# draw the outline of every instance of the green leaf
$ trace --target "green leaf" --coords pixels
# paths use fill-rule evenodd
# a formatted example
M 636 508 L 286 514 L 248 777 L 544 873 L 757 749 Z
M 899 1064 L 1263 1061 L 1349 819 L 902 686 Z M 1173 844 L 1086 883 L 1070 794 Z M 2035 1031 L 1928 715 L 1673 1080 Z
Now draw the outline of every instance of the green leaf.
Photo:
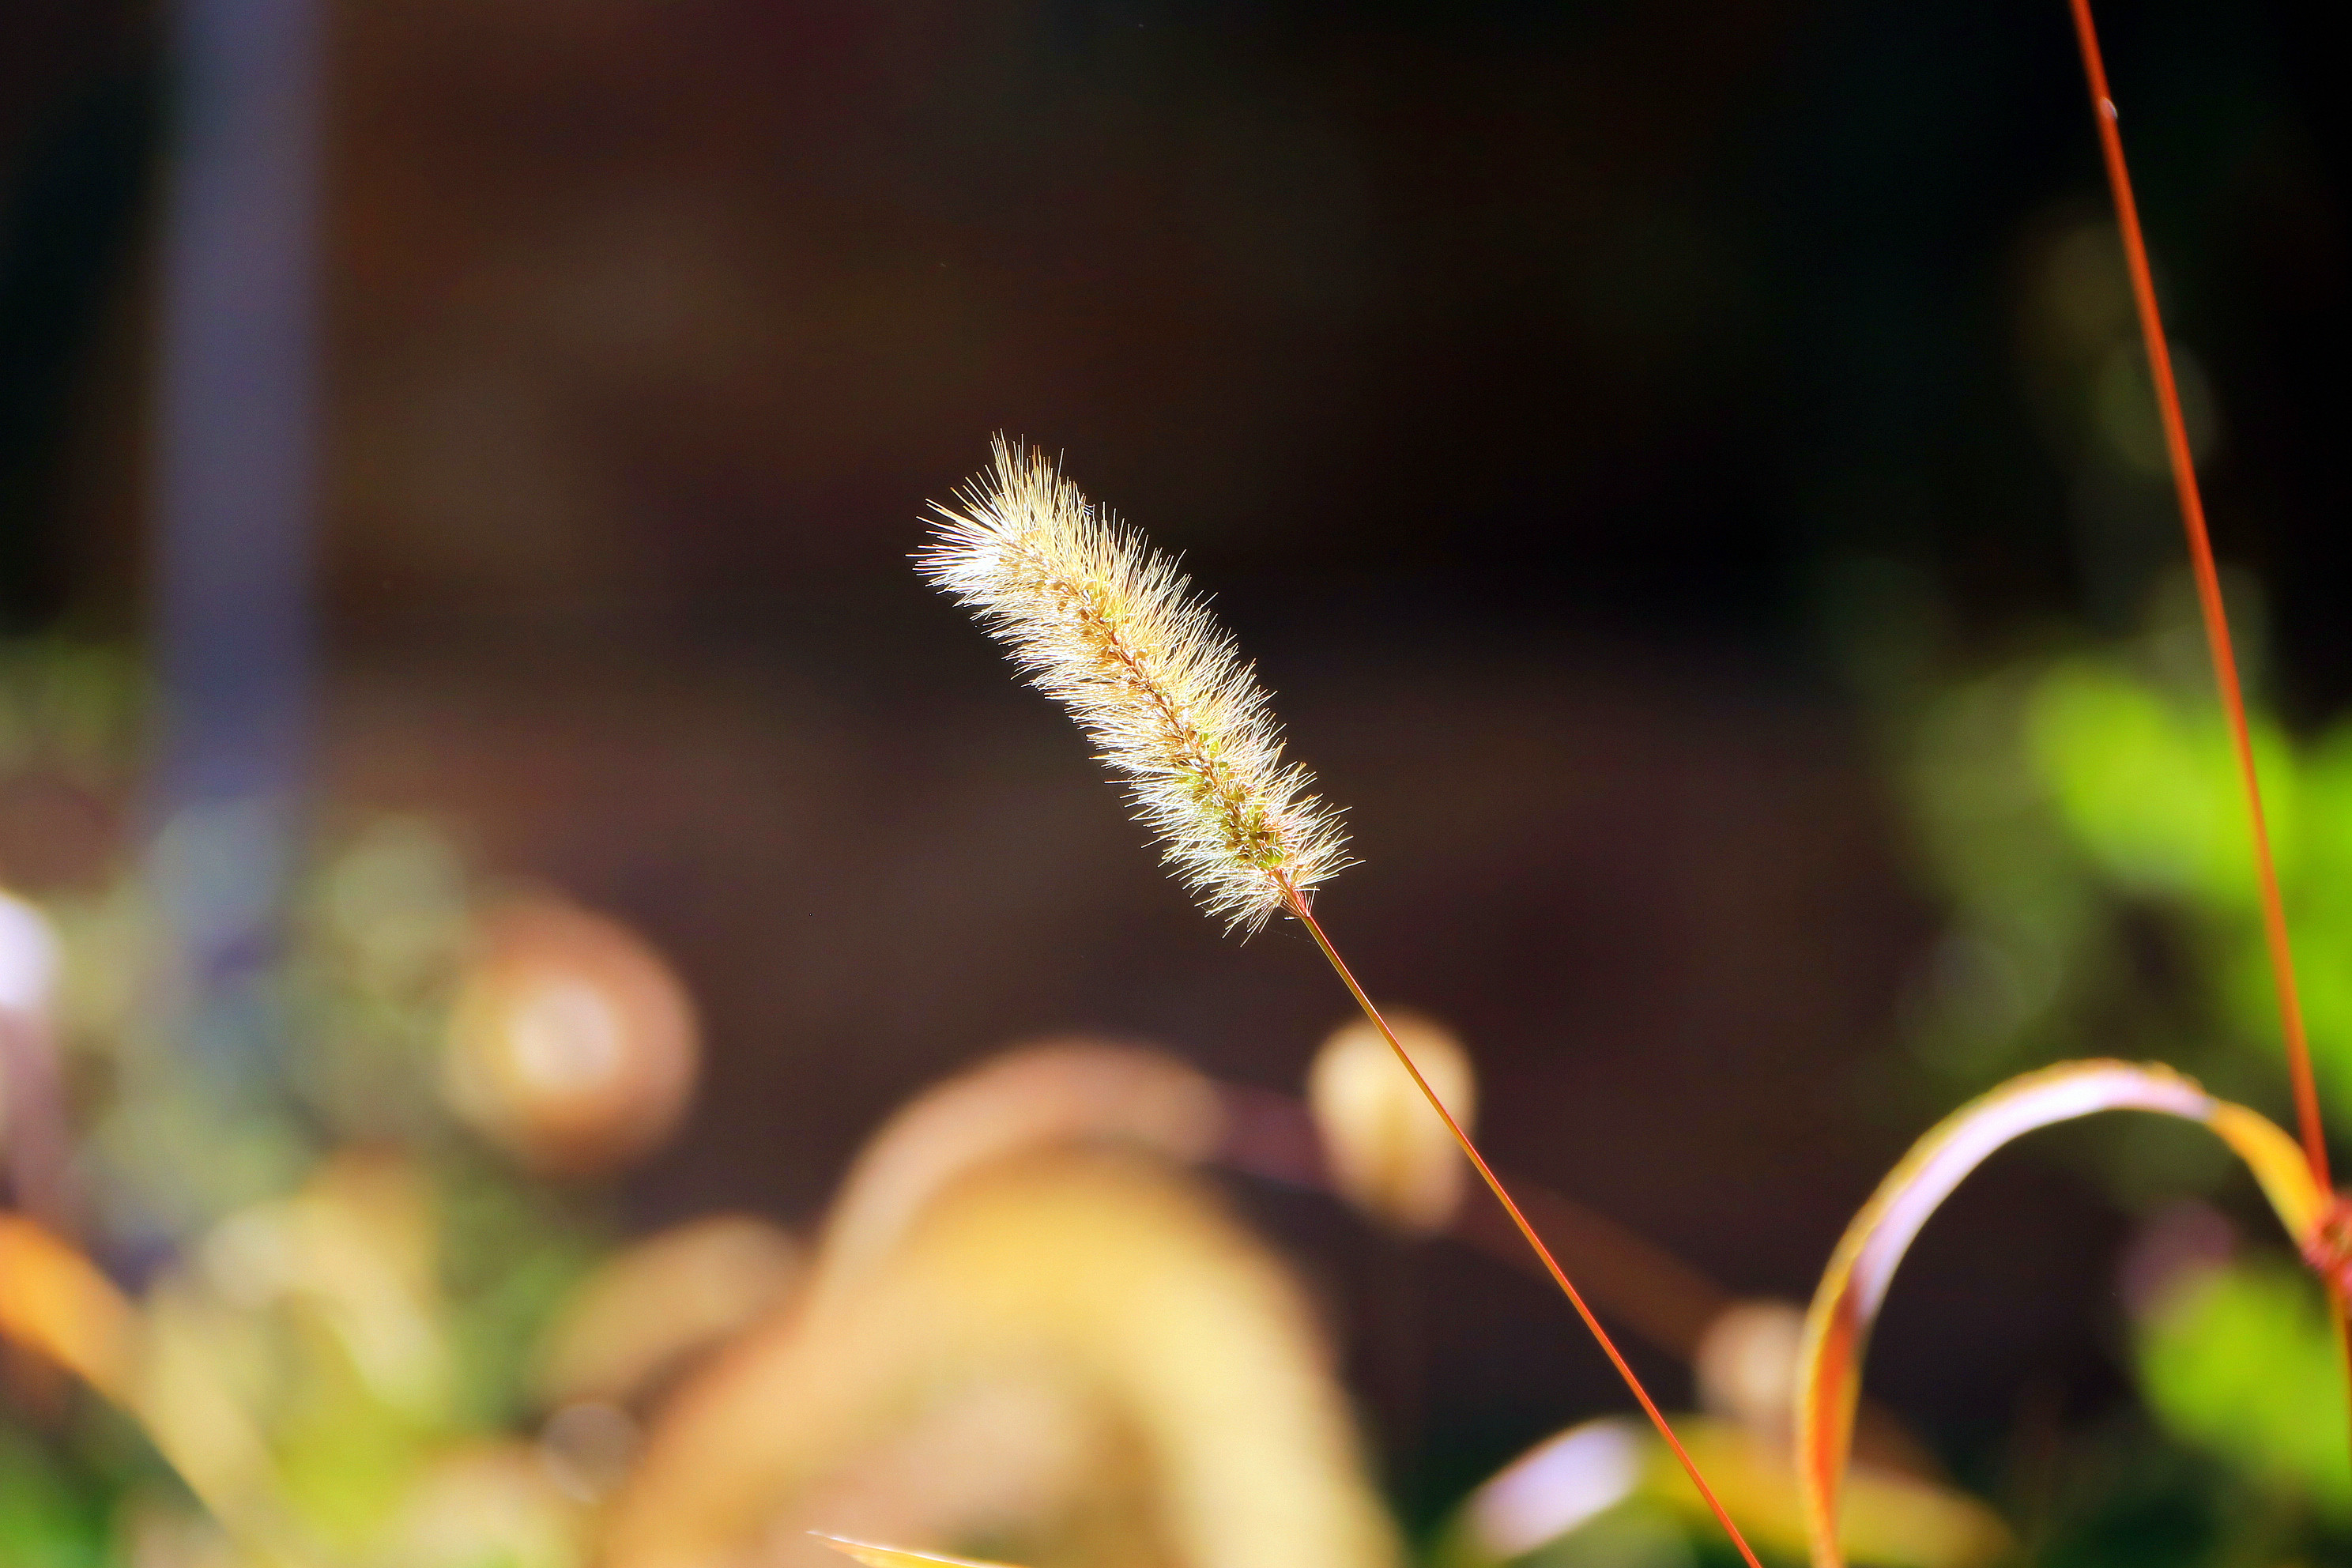
M 2263 1488 L 2305 1498 L 2333 1522 L 2352 1522 L 2352 1441 L 2348 1441 L 2346 1386 L 2339 1353 L 2317 1283 L 2304 1272 L 2263 1260 L 2205 1270 L 2169 1291 L 2138 1328 L 2135 1349 L 2139 1379 L 2147 1402 L 2164 1426 L 2180 1438 L 2220 1458 Z

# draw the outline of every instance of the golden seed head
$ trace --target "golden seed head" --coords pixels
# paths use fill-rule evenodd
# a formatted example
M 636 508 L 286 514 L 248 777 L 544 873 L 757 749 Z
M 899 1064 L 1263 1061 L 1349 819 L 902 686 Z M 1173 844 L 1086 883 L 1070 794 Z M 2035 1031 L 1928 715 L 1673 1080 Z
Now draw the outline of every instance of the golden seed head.
M 1301 898 L 1349 862 L 1336 813 L 1309 794 L 1312 773 L 1281 759 L 1281 733 L 1266 694 L 1173 559 L 1149 548 L 1139 531 L 1095 509 L 1048 458 L 997 437 L 992 468 L 956 492 L 957 507 L 934 502 L 935 535 L 917 561 L 925 578 L 971 608 L 1034 686 L 1065 705 L 1099 749 L 1099 759 L 1125 781 L 1135 816 L 1160 837 L 1167 864 L 1212 915 L 1253 931 L 1293 893 Z

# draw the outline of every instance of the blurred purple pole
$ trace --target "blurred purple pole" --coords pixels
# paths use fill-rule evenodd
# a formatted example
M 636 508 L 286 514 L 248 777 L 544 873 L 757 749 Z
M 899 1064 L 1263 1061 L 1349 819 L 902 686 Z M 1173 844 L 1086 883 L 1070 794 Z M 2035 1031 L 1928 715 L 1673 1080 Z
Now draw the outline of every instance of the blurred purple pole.
M 163 714 L 152 866 L 169 931 L 175 1024 L 198 1057 L 241 1082 L 267 1076 L 278 1055 L 272 984 L 304 763 L 311 619 L 310 588 L 318 396 L 316 275 L 321 23 L 318 0 L 179 0 L 172 42 L 173 115 L 164 234 L 153 593 Z

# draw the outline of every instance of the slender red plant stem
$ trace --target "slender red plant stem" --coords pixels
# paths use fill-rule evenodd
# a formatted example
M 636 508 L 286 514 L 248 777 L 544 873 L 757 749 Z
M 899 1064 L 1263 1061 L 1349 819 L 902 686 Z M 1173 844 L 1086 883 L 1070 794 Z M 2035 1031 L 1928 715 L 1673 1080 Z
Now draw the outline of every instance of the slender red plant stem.
M 2143 236 L 2089 0 L 2070 0 L 2157 400 L 2222 706 L 2228 721 L 2252 828 L 2265 939 L 2280 1013 L 2286 1057 L 2304 1151 L 2315 1180 L 2323 1191 L 2333 1191 L 2330 1166 L 2283 904 L 2263 808 L 2239 675 L 2200 491 Z M 2352 1392 L 2352 1330 L 2339 1269 L 2322 1270 L 2347 1392 Z
M 2315 1178 L 2324 1191 L 2332 1188 L 2316 1090 L 2239 675 L 2168 348 L 2157 302 L 2145 243 L 2088 0 L 2071 0 L 2166 444 L 2186 533 L 2206 632 L 2252 825 L 2266 942 L 2277 995 L 2302 1142 Z
M 1303 899 L 1294 891 L 1286 892 L 1288 910 L 1310 933 L 1366 1016 L 1383 1037 L 1488 1188 L 1582 1321 L 1663 1439 L 1668 1445 L 1710 1510 L 1750 1568 L 1760 1568 L 1758 1558 L 1654 1402 L 1572 1282 L 1459 1122 L 1445 1107 L 1341 957 Z

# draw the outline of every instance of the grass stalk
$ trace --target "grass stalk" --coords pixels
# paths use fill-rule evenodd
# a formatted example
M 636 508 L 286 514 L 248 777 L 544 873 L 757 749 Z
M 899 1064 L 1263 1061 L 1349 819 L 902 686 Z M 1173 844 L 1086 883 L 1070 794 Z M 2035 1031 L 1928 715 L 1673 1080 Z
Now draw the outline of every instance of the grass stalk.
M 1483 1181 L 1584 1323 L 1749 1568 L 1761 1568 L 1757 1556 L 1652 1397 L 1550 1250 L 1457 1120 L 1443 1102 L 1349 969 L 1301 894 L 1286 889 L 1283 901 L 1288 912 L 1307 930 L 1369 1021 L 1381 1035 Z
M 972 610 L 1034 686 L 1062 704 L 1099 748 L 1098 757 L 1126 785 L 1134 814 L 1160 838 L 1163 861 L 1228 930 L 1255 931 L 1271 913 L 1285 910 L 1301 922 L 1615 1367 L 1749 1568 L 1761 1568 L 1737 1525 L 1574 1285 L 1359 984 L 1310 911 L 1312 889 L 1349 863 L 1339 816 L 1309 792 L 1314 778 L 1302 765 L 1282 762 L 1282 736 L 1265 690 L 1173 560 L 1151 549 L 1137 531 L 1093 506 L 1044 454 L 997 437 L 991 468 L 958 491 L 956 507 L 935 504 L 932 541 L 916 558 L 923 575 Z
M 2266 946 L 2276 994 L 2300 1139 L 2314 1181 L 2324 1194 L 2334 1189 L 2293 958 L 2235 656 L 2191 452 L 2134 194 L 2089 0 L 2070 0 L 2146 353 L 2217 682 L 2232 743 L 2251 826 Z M 2348 1394 L 2352 1400 L 2352 1331 L 2339 1269 L 2321 1270 Z

